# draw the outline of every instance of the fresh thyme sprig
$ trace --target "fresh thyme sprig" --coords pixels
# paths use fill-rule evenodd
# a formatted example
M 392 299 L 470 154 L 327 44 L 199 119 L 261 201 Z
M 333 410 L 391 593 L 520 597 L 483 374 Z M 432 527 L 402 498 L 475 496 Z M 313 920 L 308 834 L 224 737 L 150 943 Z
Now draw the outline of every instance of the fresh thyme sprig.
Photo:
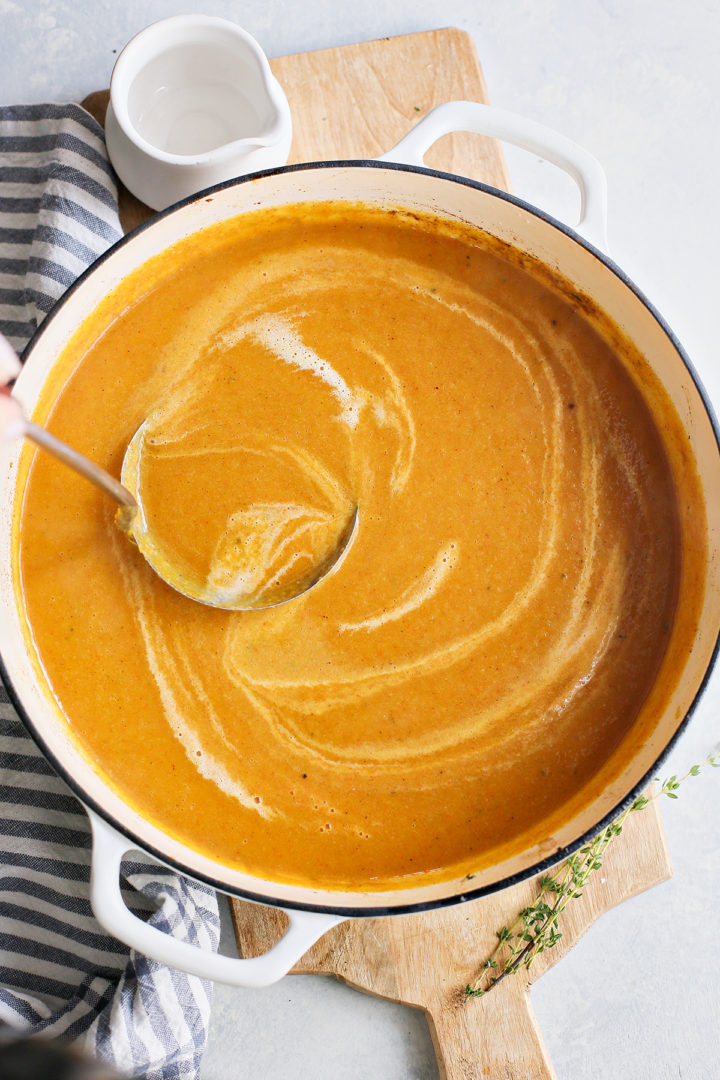
M 511 926 L 504 926 L 496 932 L 497 944 L 485 963 L 477 979 L 465 987 L 466 997 L 481 997 L 508 976 L 530 966 L 536 957 L 559 942 L 563 936 L 559 926 L 560 916 L 570 901 L 582 896 L 583 890 L 593 873 L 602 866 L 603 857 L 608 846 L 621 832 L 628 815 L 642 809 L 661 796 L 676 799 L 678 787 L 690 777 L 699 775 L 704 767 L 720 768 L 720 748 L 712 753 L 699 765 L 693 765 L 683 776 L 674 775 L 664 780 L 655 794 L 649 797 L 642 794 L 614 821 L 592 840 L 583 846 L 553 873 L 545 875 L 539 879 L 540 890 L 534 903 L 521 911 Z

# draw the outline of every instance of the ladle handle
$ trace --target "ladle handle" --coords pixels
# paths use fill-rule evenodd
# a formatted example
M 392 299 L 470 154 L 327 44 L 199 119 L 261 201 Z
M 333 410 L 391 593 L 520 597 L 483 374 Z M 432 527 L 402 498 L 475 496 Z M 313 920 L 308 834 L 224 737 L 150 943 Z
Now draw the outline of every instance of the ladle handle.
M 93 846 L 91 872 L 91 903 L 96 919 L 111 934 L 142 954 L 169 966 L 200 977 L 238 986 L 261 988 L 278 981 L 326 931 L 344 920 L 340 916 L 284 908 L 289 920 L 289 928 L 277 944 L 262 956 L 245 959 L 228 957 L 207 951 L 180 940 L 144 922 L 130 911 L 125 904 L 120 889 L 120 867 L 123 856 L 137 846 L 117 832 L 95 814 L 88 810 L 93 832 Z
M 0 438 L 11 439 L 25 437 L 100 488 L 126 509 L 128 521 L 138 508 L 136 500 L 120 482 L 100 467 L 41 427 L 28 420 L 25 416 L 19 401 L 9 393 L 8 388 L 4 385 L 19 374 L 21 367 L 19 358 L 7 338 L 0 334 Z
M 134 511 L 138 510 L 137 503 L 131 494 L 117 479 L 90 460 L 51 434 L 45 429 L 23 418 L 21 434 L 103 490 L 122 506 Z
M 573 229 L 603 252 L 608 252 L 607 231 L 607 184 L 604 172 L 596 158 L 570 139 L 539 123 L 505 110 L 470 101 L 452 101 L 435 107 L 398 143 L 378 160 L 421 166 L 425 154 L 432 144 L 445 135 L 460 131 L 471 132 L 500 139 L 536 154 L 561 168 L 573 178 L 579 188 L 581 199 L 580 217 Z

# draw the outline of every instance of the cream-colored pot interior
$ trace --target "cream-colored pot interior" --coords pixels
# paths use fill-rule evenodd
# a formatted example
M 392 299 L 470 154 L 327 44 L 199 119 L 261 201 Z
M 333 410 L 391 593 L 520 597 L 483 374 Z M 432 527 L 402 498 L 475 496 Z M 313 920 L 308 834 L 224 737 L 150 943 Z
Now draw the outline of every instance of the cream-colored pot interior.
M 694 645 L 677 689 L 649 741 L 628 762 L 616 783 L 542 845 L 478 874 L 470 884 L 466 879 L 388 893 L 333 893 L 261 880 L 216 863 L 163 834 L 110 790 L 71 742 L 48 688 L 39 682 L 27 651 L 11 576 L 11 527 L 16 478 L 17 447 L 3 445 L 0 460 L 0 633 L 3 662 L 15 695 L 45 751 L 87 805 L 140 845 L 195 877 L 209 881 L 225 891 L 283 904 L 359 914 L 444 903 L 490 888 L 558 856 L 615 811 L 649 773 L 682 724 L 702 686 L 715 653 L 720 607 L 720 458 L 716 435 L 703 398 L 674 340 L 652 309 L 608 262 L 566 230 L 523 204 L 480 186 L 420 170 L 377 163 L 301 167 L 239 182 L 165 214 L 117 246 L 70 291 L 33 341 L 16 393 L 30 413 L 50 370 L 67 341 L 100 300 L 136 267 L 186 235 L 244 211 L 306 200 L 345 200 L 394 205 L 437 213 L 474 224 L 558 269 L 579 291 L 592 297 L 650 360 L 675 405 L 695 452 L 704 491 L 709 522 L 709 567 L 704 606 Z

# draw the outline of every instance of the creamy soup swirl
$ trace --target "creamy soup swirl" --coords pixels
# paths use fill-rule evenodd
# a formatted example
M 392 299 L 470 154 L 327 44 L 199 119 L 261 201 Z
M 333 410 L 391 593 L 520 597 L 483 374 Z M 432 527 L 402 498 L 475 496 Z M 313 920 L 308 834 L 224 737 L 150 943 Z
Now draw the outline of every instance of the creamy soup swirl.
M 79 401 L 112 385 L 116 403 L 86 440 L 104 463 L 118 462 L 133 430 L 148 416 L 141 472 L 145 523 L 171 558 L 217 589 L 273 599 L 309 573 L 335 546 L 357 505 L 357 532 L 339 568 L 304 596 L 268 611 L 221 612 L 188 601 L 163 585 L 116 529 L 100 495 L 73 486 L 77 517 L 66 578 L 50 614 L 42 608 L 44 529 L 58 508 L 51 463 L 35 462 L 25 498 L 21 560 L 30 623 L 53 688 L 76 734 L 115 784 L 157 821 L 199 849 L 257 874 L 332 887 L 394 886 L 417 874 L 429 880 L 488 863 L 500 850 L 541 838 L 554 812 L 586 789 L 634 725 L 662 659 L 674 618 L 680 561 L 675 488 L 659 431 L 623 358 L 569 297 L 470 230 L 370 209 L 306 208 L 291 215 L 275 211 L 213 230 L 193 264 L 182 244 L 158 286 L 135 299 L 84 354 L 53 410 L 53 425 L 76 436 Z M 73 595 L 72 568 L 93 580 L 99 614 L 84 612 Z M 112 680 L 120 734 L 95 720 L 98 699 Z M 107 619 L 124 627 L 117 641 L 97 629 Z M 131 761 L 126 750 L 140 732 L 145 750 Z M 122 373 L 110 365 L 122 343 Z M 93 688 L 80 667 L 96 672 Z

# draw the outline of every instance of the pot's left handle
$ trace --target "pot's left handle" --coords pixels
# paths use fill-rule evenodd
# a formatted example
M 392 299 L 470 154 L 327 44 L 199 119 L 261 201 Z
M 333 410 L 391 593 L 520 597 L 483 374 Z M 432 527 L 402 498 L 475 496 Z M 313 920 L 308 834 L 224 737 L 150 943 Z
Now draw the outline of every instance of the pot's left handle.
M 96 815 L 88 810 L 93 832 L 93 845 L 91 879 L 91 902 L 96 919 L 109 933 L 144 955 L 172 967 L 200 977 L 238 986 L 258 988 L 267 986 L 279 980 L 325 932 L 344 919 L 338 916 L 284 908 L 291 924 L 285 934 L 273 948 L 261 956 L 247 959 L 232 958 L 206 951 L 171 936 L 139 919 L 125 906 L 120 889 L 120 863 L 126 852 L 136 847 Z
M 471 132 L 497 138 L 532 152 L 563 169 L 575 180 L 581 194 L 581 212 L 575 230 L 604 252 L 608 252 L 607 231 L 607 184 L 604 170 L 595 157 L 569 138 L 541 124 L 514 113 L 488 105 L 466 101 L 452 101 L 437 106 L 421 119 L 405 137 L 378 160 L 422 166 L 425 153 L 441 136 L 460 131 Z

